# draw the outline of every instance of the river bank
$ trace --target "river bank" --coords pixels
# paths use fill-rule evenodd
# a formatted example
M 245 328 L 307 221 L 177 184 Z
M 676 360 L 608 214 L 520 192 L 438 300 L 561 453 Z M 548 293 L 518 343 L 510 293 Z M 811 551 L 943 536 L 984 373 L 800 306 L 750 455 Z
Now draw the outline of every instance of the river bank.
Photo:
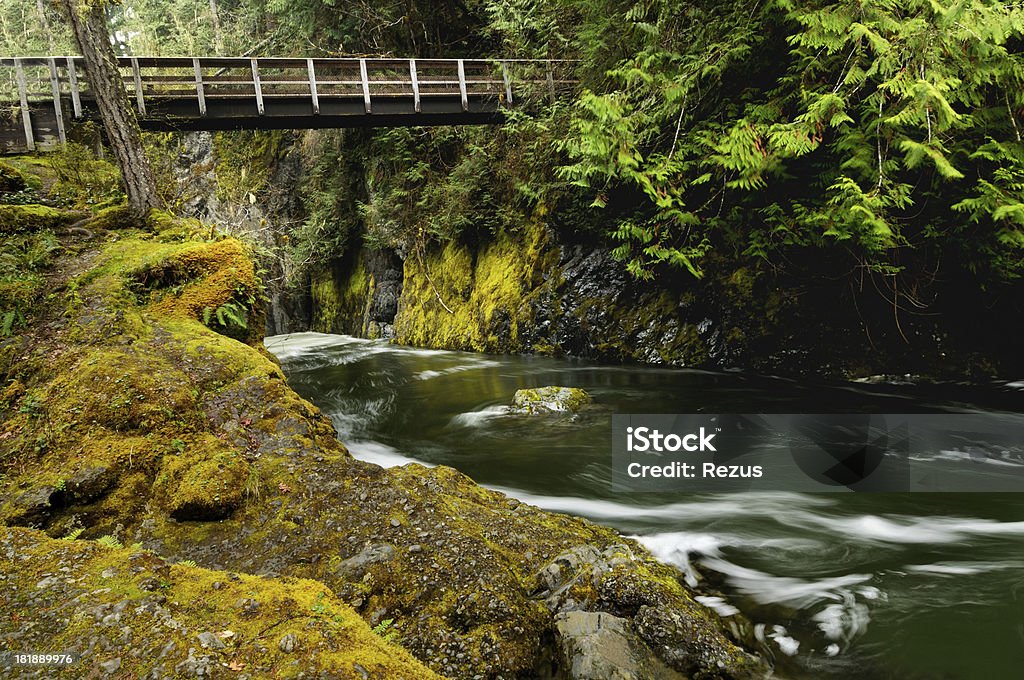
M 1018 383 L 919 385 L 825 383 L 660 367 L 627 367 L 548 357 L 487 355 L 416 348 L 343 336 L 298 334 L 267 338 L 267 347 L 278 356 L 292 386 L 323 409 L 357 458 L 389 467 L 408 465 L 451 465 L 484 485 L 546 510 L 582 516 L 633 537 L 660 559 L 679 568 L 690 583 L 712 583 L 720 594 L 701 597 L 727 620 L 739 608 L 769 646 L 782 676 L 823 679 L 952 678 L 979 680 L 1014 677 L 1024 650 L 1017 632 L 1022 620 L 1019 584 L 1024 574 L 1017 556 L 1024 547 L 1023 504 L 1016 494 L 835 494 L 746 492 L 720 494 L 668 493 L 628 494 L 611 491 L 610 413 L 692 412 L 937 413 L 964 411 L 1009 414 L 1024 411 L 1024 392 Z M 559 383 L 585 388 L 594 397 L 594 410 L 542 418 L 517 416 L 507 409 L 515 390 Z M 933 451 L 928 464 L 941 469 L 953 454 Z
M 194 223 L 155 213 L 141 224 L 114 209 L 78 227 L 86 233 L 53 235 L 52 268 L 37 262 L 36 293 L 16 331 L 0 343 L 4 385 L 0 436 L 6 472 L 0 487 L 0 519 L 6 526 L 38 526 L 54 538 L 114 543 L 157 554 L 168 562 L 284 580 L 269 604 L 255 596 L 231 615 L 245 617 L 263 610 L 285 616 L 281 601 L 290 599 L 288 578 L 314 579 L 371 625 L 393 630 L 412 655 L 447 678 L 569 677 L 578 650 L 599 650 L 587 613 L 613 617 L 618 643 L 632 651 L 628 664 L 662 669 L 665 677 L 743 678 L 764 676 L 769 666 L 739 644 L 757 645 L 746 628 L 725 624 L 698 600 L 677 571 L 658 562 L 635 541 L 586 520 L 548 513 L 479 486 L 451 468 L 410 466 L 388 470 L 352 458 L 320 411 L 290 390 L 277 364 L 259 349 L 262 304 L 247 246 Z M 121 658 L 123 672 L 164 673 L 191 654 L 182 639 L 165 662 L 136 648 Z M 401 655 L 384 661 L 369 648 L 354 661 L 377 678 L 403 677 Z M 285 672 L 290 657 L 256 647 L 244 662 Z M 63 568 L 29 559 L 10 564 L 20 580 Z M 232 661 L 228 646 L 200 651 L 209 666 Z M 8 599 L 19 626 L 41 613 Z M 10 534 L 10 540 L 25 540 L 47 553 L 47 542 L 30 534 Z M 47 629 L 56 641 L 71 633 L 58 620 Z M 189 605 L 169 600 L 173 616 L 189 615 Z M 344 677 L 364 677 L 353 667 L 336 669 Z M 40 235 L 29 225 L 17 229 L 16 236 Z M 90 655 L 90 667 L 112 660 Z M 340 625 L 356 625 L 340 611 Z

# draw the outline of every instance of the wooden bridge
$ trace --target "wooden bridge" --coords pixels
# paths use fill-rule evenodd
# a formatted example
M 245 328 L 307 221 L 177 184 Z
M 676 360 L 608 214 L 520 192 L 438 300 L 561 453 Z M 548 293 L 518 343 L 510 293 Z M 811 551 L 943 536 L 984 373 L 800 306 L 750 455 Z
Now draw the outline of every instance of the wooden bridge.
M 413 59 L 375 58 L 125 57 L 118 59 L 126 90 L 137 109 L 142 129 L 165 131 L 459 125 L 501 122 L 505 107 L 556 96 L 576 82 L 567 79 L 570 62 L 551 60 Z M 65 142 L 68 128 L 74 121 L 99 120 L 99 113 L 85 76 L 82 57 L 36 57 L 0 58 L 0 153 L 14 153 Z

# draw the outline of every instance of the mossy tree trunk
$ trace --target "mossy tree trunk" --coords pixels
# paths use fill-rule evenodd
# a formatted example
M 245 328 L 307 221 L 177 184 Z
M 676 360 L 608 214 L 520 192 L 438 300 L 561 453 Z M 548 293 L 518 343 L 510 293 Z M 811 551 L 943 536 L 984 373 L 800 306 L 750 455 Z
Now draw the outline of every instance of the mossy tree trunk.
M 74 36 L 84 58 L 86 75 L 92 93 L 95 97 L 107 136 L 121 170 L 130 208 L 140 215 L 155 207 L 159 207 L 155 179 L 145 154 L 138 122 L 125 90 L 110 38 L 110 28 L 107 20 L 105 0 L 60 0 L 61 9 L 69 19 Z

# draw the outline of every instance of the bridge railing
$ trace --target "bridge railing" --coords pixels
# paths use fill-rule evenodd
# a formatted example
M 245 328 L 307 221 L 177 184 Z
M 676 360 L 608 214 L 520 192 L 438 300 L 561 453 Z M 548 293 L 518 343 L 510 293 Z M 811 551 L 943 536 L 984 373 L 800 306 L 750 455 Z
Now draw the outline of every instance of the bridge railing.
M 504 106 L 540 96 L 554 97 L 573 83 L 572 74 L 573 62 L 556 60 L 231 57 L 123 57 L 118 59 L 124 85 L 140 116 L 147 117 L 147 102 L 162 100 L 194 100 L 196 117 L 207 116 L 209 102 L 216 100 L 251 100 L 254 115 L 264 116 L 268 102 L 276 98 L 308 98 L 311 115 L 319 115 L 322 101 L 333 99 L 361 100 L 366 114 L 373 114 L 375 100 L 399 97 L 412 100 L 415 112 L 420 112 L 423 103 L 437 97 L 458 98 L 466 112 L 473 100 L 492 99 Z M 0 115 L 21 116 L 29 149 L 34 148 L 29 110 L 34 102 L 50 101 L 57 114 L 59 140 L 65 141 L 64 117 L 81 118 L 91 98 L 82 57 L 0 57 L 0 100 L 14 103 Z

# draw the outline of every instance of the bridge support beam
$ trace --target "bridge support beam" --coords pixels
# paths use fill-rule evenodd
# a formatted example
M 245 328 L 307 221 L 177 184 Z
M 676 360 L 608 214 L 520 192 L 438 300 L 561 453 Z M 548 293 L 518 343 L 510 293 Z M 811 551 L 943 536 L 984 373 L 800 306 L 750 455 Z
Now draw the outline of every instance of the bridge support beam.
M 61 100 L 60 84 L 55 59 L 50 57 L 48 63 L 50 74 L 53 99 L 53 106 L 55 111 L 59 140 L 61 144 L 66 144 L 66 133 Z
M 71 57 L 66 57 L 66 62 L 68 73 L 72 99 L 73 113 L 75 119 L 82 118 L 82 108 L 77 73 L 74 59 Z
M 34 151 L 36 148 L 32 127 L 31 114 L 29 109 L 28 100 L 27 88 L 23 65 L 21 59 L 15 58 L 16 77 L 20 100 L 20 105 L 25 136 L 26 145 L 29 151 Z
M 318 115 L 320 111 L 318 92 L 316 80 L 315 68 L 314 63 L 312 58 L 306 59 L 309 82 L 309 86 L 312 105 L 314 115 Z

